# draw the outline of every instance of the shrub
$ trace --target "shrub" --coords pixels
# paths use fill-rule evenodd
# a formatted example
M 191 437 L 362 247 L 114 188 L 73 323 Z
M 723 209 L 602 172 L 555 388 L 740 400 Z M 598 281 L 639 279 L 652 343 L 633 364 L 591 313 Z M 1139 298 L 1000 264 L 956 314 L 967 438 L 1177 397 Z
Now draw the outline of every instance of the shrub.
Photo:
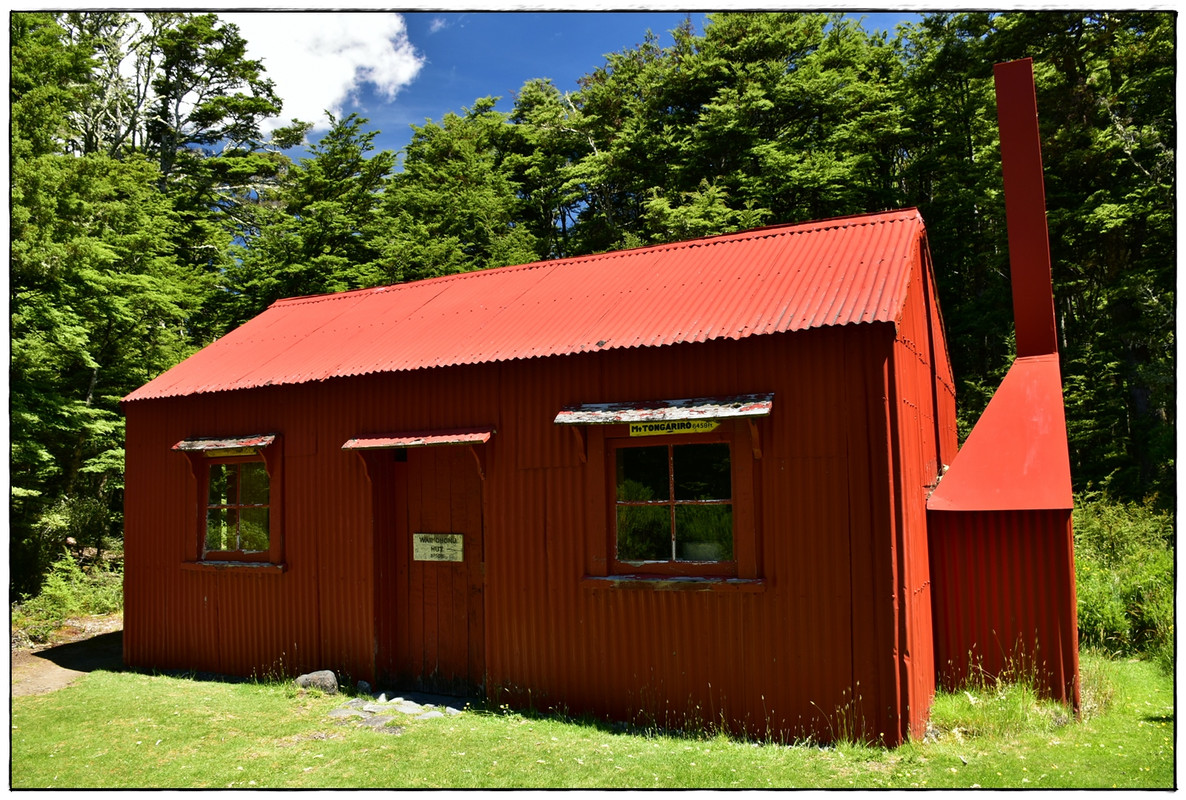
M 52 565 L 39 594 L 33 598 L 26 597 L 11 610 L 11 621 L 13 628 L 23 630 L 33 641 L 44 642 L 71 617 L 118 613 L 123 608 L 122 572 L 119 568 L 97 565 L 83 569 L 68 551 Z
M 1118 502 L 1096 492 L 1079 497 L 1074 515 L 1076 578 L 1080 640 L 1082 645 L 1100 648 L 1114 655 L 1148 655 L 1166 669 L 1172 668 L 1174 644 L 1174 521 L 1169 513 L 1156 510 L 1151 501 L 1143 504 Z

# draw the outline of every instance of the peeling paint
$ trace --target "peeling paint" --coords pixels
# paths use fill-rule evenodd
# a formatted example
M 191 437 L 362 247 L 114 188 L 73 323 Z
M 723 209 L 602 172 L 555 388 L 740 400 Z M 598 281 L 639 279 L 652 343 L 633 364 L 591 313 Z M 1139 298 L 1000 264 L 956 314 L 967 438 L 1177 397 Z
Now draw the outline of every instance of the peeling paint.
M 768 416 L 772 411 L 773 393 L 724 397 L 682 399 L 651 401 L 583 404 L 564 408 L 554 419 L 555 424 L 585 425 L 738 418 Z

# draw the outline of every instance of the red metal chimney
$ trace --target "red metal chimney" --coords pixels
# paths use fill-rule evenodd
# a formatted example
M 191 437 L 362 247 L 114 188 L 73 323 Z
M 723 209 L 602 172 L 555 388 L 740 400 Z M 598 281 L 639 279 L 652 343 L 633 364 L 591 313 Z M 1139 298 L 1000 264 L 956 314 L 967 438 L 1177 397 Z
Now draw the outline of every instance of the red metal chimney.
M 1031 59 L 995 65 L 995 72 L 1018 357 L 926 504 L 936 665 L 942 686 L 961 686 L 969 677 L 1031 670 L 1043 694 L 1079 708 L 1080 694 L 1072 517 L 1073 495 L 1057 343 L 1036 103 Z
M 998 112 L 1011 277 L 1018 357 L 1054 354 L 1058 352 L 1052 289 L 1051 270 L 1036 99 L 1031 58 L 994 65 L 994 73 Z

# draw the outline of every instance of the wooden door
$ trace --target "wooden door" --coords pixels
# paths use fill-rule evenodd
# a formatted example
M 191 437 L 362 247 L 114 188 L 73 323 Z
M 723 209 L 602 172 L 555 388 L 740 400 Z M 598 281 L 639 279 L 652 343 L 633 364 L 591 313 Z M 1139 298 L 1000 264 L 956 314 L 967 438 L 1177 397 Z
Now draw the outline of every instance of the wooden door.
M 482 484 L 475 461 L 468 447 L 447 446 L 409 449 L 406 464 L 396 471 L 397 515 L 397 579 L 401 584 L 396 599 L 397 672 L 401 681 L 415 689 L 462 696 L 480 694 L 484 683 L 483 527 L 482 514 Z

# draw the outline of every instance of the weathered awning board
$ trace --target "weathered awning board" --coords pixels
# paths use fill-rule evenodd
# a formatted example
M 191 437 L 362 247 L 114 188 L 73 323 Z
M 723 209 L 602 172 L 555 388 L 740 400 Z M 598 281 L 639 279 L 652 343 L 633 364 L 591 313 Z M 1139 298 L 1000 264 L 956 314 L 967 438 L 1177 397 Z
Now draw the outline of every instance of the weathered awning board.
M 488 442 L 494 432 L 494 427 L 474 428 L 401 433 L 385 436 L 370 436 L 353 438 L 342 445 L 342 450 L 363 450 L 482 444 Z
M 679 399 L 657 401 L 586 404 L 567 407 L 557 414 L 554 423 L 564 425 L 593 425 L 690 420 L 712 420 L 738 418 L 750 418 L 768 416 L 772 411 L 773 394 L 753 394 L 727 397 Z
M 232 438 L 222 437 L 196 438 L 184 439 L 173 446 L 173 450 L 185 452 L 203 453 L 207 455 L 218 455 L 242 451 L 247 452 L 256 452 L 271 445 L 275 440 L 275 434 L 264 434 L 244 437 L 236 437 Z

